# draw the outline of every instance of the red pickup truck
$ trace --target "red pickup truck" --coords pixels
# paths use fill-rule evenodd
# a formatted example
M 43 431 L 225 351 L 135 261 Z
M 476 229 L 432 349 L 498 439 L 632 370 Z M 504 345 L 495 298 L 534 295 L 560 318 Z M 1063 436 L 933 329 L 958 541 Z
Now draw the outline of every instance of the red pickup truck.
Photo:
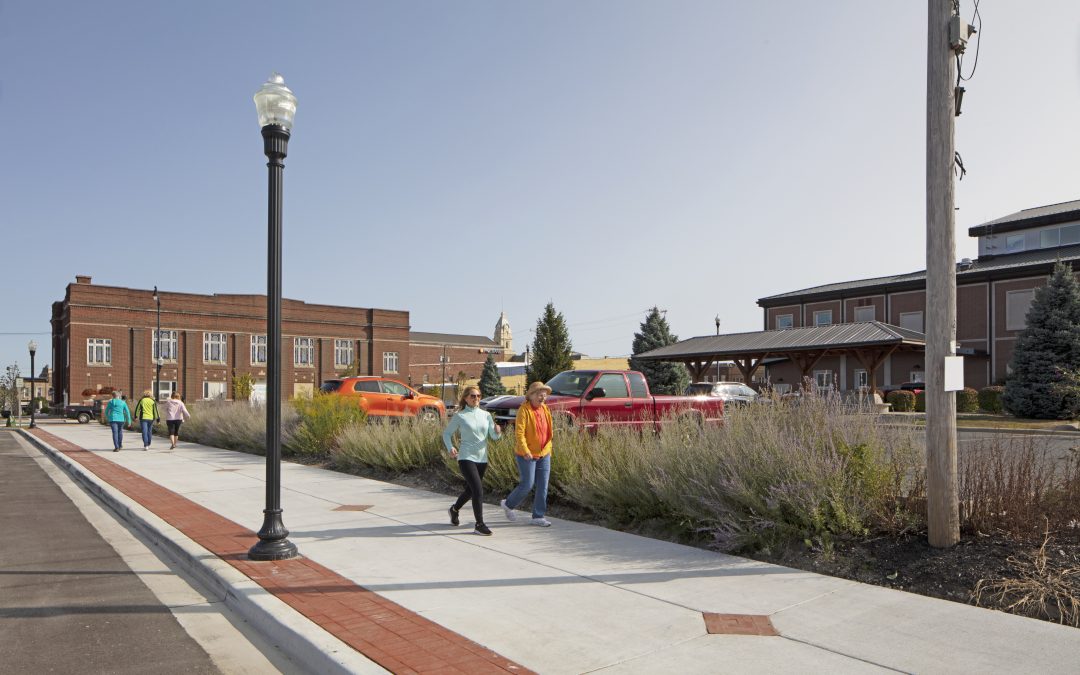
M 666 416 L 689 415 L 702 422 L 714 422 L 723 418 L 724 402 L 716 397 L 654 396 L 650 394 L 645 376 L 638 371 L 588 370 L 573 370 L 560 373 L 546 383 L 552 390 L 546 402 L 554 417 L 561 414 L 575 424 L 588 429 L 604 424 L 617 424 L 639 426 L 659 424 Z M 519 395 L 494 398 L 486 407 L 498 423 L 513 424 L 519 407 L 525 399 Z

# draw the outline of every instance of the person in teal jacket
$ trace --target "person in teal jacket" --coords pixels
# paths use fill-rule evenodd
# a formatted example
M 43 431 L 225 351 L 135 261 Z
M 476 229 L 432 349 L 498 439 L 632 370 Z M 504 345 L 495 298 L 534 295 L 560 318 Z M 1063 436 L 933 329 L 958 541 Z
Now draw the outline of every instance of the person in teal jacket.
M 118 452 L 122 448 L 123 436 L 123 429 L 132 422 L 131 414 L 126 401 L 121 399 L 121 395 L 119 391 L 112 392 L 113 397 L 108 403 L 105 410 L 105 419 L 109 424 L 112 430 L 113 441 L 114 445 L 114 452 Z
M 449 453 L 457 460 L 467 487 L 449 509 L 451 525 L 459 525 L 459 510 L 471 499 L 475 518 L 475 534 L 488 536 L 493 534 L 483 521 L 483 476 L 488 466 L 487 449 L 487 438 L 498 440 L 502 431 L 489 413 L 479 407 L 481 392 L 477 386 L 464 387 L 458 406 L 458 411 L 451 419 L 442 435 L 443 442 Z M 453 437 L 456 432 L 459 437 L 459 446 L 453 446 Z

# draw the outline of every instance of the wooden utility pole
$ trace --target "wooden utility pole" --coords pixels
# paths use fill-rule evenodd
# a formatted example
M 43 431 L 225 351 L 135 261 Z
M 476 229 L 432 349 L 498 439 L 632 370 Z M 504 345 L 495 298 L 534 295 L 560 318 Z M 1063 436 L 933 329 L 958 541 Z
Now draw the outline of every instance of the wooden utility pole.
M 927 292 L 926 297 L 926 422 L 928 537 L 929 545 L 940 548 L 950 547 L 959 542 L 959 531 L 955 392 L 944 390 L 945 357 L 955 354 L 956 314 L 954 203 L 954 87 L 956 83 L 955 53 L 950 45 L 950 22 L 954 13 L 952 0 L 929 0 L 927 78 L 926 231 Z

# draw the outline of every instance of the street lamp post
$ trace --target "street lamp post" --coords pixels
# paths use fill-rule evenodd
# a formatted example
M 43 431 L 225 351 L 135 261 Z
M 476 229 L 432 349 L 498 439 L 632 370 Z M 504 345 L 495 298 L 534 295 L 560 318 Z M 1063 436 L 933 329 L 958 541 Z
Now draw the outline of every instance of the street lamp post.
M 37 347 L 36 341 L 32 340 L 28 343 L 30 358 L 30 419 L 29 428 L 36 428 L 35 417 L 35 358 Z
M 721 320 L 718 314 L 717 314 L 715 318 L 716 334 L 719 337 L 720 331 Z M 721 366 L 719 358 L 717 358 L 716 366 L 717 368 L 716 376 L 716 380 L 718 383 L 721 379 L 720 370 L 721 370 Z
M 249 550 L 248 557 L 253 560 L 281 560 L 298 556 L 297 547 L 287 539 L 288 532 L 283 523 L 280 503 L 281 425 L 281 293 L 282 193 L 284 162 L 297 102 L 296 98 L 284 83 L 283 77 L 275 71 L 254 96 L 269 169 L 268 188 L 267 379 L 266 410 L 266 502 L 263 525 L 258 533 L 259 541 Z
M 156 355 L 155 361 L 156 367 L 156 373 L 154 389 L 154 397 L 156 401 L 160 399 L 160 384 L 161 370 L 163 363 L 163 359 L 162 348 L 160 340 L 161 336 L 161 306 L 160 297 L 156 285 L 153 290 L 153 298 L 156 304 L 157 326 L 154 343 Z

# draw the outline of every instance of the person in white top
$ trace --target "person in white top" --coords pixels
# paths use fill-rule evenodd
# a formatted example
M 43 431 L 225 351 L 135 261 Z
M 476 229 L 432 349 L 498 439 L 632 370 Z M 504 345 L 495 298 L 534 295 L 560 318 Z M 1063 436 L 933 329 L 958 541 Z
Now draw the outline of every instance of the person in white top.
M 163 404 L 168 432 L 171 443 L 170 449 L 175 449 L 177 444 L 179 431 L 182 421 L 186 419 L 190 419 L 190 415 L 178 391 L 174 391 L 171 395 L 171 398 Z

